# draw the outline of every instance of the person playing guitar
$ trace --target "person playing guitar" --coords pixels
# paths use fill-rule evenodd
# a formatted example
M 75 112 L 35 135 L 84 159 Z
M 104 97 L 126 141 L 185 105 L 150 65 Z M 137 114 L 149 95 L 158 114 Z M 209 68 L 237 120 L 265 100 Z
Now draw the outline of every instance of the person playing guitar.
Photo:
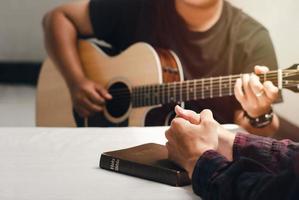
M 108 43 L 110 54 L 115 55 L 123 51 L 131 45 L 137 42 L 145 42 L 158 49 L 170 49 L 181 59 L 184 79 L 188 80 L 216 76 L 254 72 L 258 74 L 268 73 L 269 68 L 260 66 L 267 66 L 272 70 L 277 70 L 277 63 L 275 54 L 269 34 L 265 27 L 243 12 L 226 1 L 222 0 L 89 0 L 64 4 L 50 11 L 44 16 L 43 23 L 46 49 L 50 57 L 58 67 L 64 78 L 71 94 L 74 109 L 79 116 L 88 117 L 103 110 L 104 103 L 114 98 L 105 87 L 90 79 L 84 73 L 78 51 L 78 38 L 94 37 Z M 255 74 L 247 74 L 236 80 L 233 92 L 234 96 L 207 99 L 185 102 L 185 107 L 199 112 L 204 109 L 212 109 L 215 119 L 221 123 L 235 123 L 252 133 L 267 136 L 273 135 L 278 128 L 279 124 L 278 117 L 272 112 L 271 105 L 279 98 L 279 89 L 270 81 L 261 82 Z M 158 116 L 160 111 L 153 112 L 153 116 Z M 159 121 L 159 116 L 153 118 Z

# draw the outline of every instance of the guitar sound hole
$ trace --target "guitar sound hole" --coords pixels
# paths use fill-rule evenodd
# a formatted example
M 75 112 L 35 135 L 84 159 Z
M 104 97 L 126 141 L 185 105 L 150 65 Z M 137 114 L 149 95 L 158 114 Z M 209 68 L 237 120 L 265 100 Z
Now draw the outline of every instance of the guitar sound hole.
M 106 104 L 106 108 L 108 112 L 112 117 L 117 118 L 118 118 L 124 115 L 128 110 L 130 106 L 131 102 L 131 94 L 129 89 L 127 85 L 121 82 L 117 82 L 110 86 L 109 90 L 108 88 L 109 93 L 113 96 L 112 100 L 107 101 Z

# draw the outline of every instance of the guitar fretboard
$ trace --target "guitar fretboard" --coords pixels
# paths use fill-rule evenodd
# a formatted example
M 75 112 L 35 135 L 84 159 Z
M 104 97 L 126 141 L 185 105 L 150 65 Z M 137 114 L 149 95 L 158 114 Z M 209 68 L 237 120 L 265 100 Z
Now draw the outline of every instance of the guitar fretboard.
M 156 105 L 161 104 L 165 104 L 174 103 L 186 101 L 203 99 L 214 98 L 219 97 L 230 96 L 234 95 L 234 87 L 237 79 L 242 78 L 243 74 L 238 75 L 233 75 L 216 77 L 206 78 L 191 80 L 180 82 L 174 82 L 162 84 L 148 85 L 144 86 L 134 87 L 132 91 L 132 101 L 133 107 L 139 107 Z M 278 81 L 279 77 L 282 77 L 281 71 L 278 71 L 274 73 L 268 73 L 263 75 L 259 75 L 259 77 L 262 82 L 270 80 L 277 86 L 279 85 Z
M 133 87 L 130 93 L 127 93 L 130 91 L 121 89 L 114 92 L 114 98 L 120 100 L 125 100 L 129 98 L 132 104 L 132 107 L 137 107 L 150 106 L 162 104 L 176 103 L 185 101 L 196 100 L 220 97 L 229 96 L 234 95 L 234 90 L 235 84 L 237 79 L 243 77 L 243 73 L 238 75 L 234 75 L 206 78 L 161 84 L 146 85 L 142 86 Z M 286 79 L 289 77 L 299 76 L 299 69 L 287 69 L 283 70 L 271 71 L 265 74 L 257 75 L 261 82 L 270 81 L 276 86 L 280 89 L 285 88 L 291 89 L 295 87 L 299 89 L 299 83 L 298 78 L 294 79 Z

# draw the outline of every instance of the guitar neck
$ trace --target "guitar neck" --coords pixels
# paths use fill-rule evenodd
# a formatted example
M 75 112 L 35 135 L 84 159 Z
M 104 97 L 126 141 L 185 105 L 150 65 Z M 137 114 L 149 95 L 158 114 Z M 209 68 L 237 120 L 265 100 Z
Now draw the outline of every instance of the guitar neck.
M 237 79 L 243 76 L 243 73 L 238 75 L 223 76 L 207 78 L 197 79 L 179 82 L 175 82 L 160 84 L 140 86 L 132 88 L 132 94 L 131 98 L 133 107 L 153 106 L 154 105 L 174 103 L 193 100 L 206 99 L 219 97 L 230 96 L 234 95 L 234 86 Z M 261 82 L 270 81 L 280 89 L 284 88 L 284 83 L 283 78 L 285 73 L 289 73 L 285 70 L 280 70 L 276 71 L 271 71 L 265 74 L 259 75 L 258 76 Z

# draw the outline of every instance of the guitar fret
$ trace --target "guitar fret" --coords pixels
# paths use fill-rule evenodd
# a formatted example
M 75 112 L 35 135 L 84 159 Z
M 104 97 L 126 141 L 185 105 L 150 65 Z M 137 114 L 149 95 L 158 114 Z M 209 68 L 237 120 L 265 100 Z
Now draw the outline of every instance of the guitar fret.
M 187 99 L 187 91 L 185 90 L 187 90 L 186 86 L 186 82 L 185 80 L 182 84 L 182 99 L 186 101 Z
M 187 96 L 186 100 L 189 101 L 190 100 L 189 91 L 189 81 L 187 81 L 186 84 L 186 88 Z
M 136 103 L 136 97 L 135 88 L 132 88 L 131 92 L 131 96 L 132 106 L 134 107 Z
M 144 88 L 144 86 L 143 86 L 139 89 L 142 89 L 140 91 L 141 97 L 140 95 L 141 99 L 141 106 L 144 106 L 145 102 Z
M 139 95 L 138 99 L 139 97 L 139 106 L 142 106 L 143 97 L 142 94 L 142 90 L 141 89 L 143 88 L 139 87 L 138 92 L 139 90 L 138 94 L 139 92 L 138 97 Z
M 156 99 L 155 85 L 152 85 L 151 88 L 151 97 L 152 101 L 151 99 L 151 105 L 155 105 Z
M 148 94 L 148 105 L 152 105 L 152 97 L 153 99 L 152 90 L 152 86 L 148 86 L 147 88 Z
M 147 86 L 146 88 L 147 94 L 146 92 L 147 104 L 146 103 L 147 106 L 151 105 L 151 97 L 152 99 L 151 95 L 150 91 L 151 93 L 150 87 L 152 86 Z
M 202 83 L 201 88 L 202 89 L 201 94 L 202 99 L 206 98 L 205 97 L 204 92 L 204 81 L 205 83 L 204 79 L 205 78 L 201 79 Z
M 166 85 L 168 86 L 167 95 L 167 102 L 170 103 L 170 90 L 171 84 L 169 83 Z
M 162 95 L 163 99 L 163 104 L 167 103 L 166 102 L 166 95 L 164 94 L 166 94 L 165 90 L 166 86 L 166 84 L 163 84 L 163 92 L 162 93 L 163 97 Z
M 152 105 L 153 95 L 152 87 L 150 84 L 148 87 L 148 105 Z
M 144 106 L 146 103 L 146 97 L 145 92 L 145 88 L 143 85 L 141 89 L 141 93 L 142 97 L 141 95 L 142 99 L 142 104 L 140 105 Z
M 139 86 L 138 88 L 138 94 L 137 92 L 138 96 L 138 106 L 141 106 L 142 105 L 141 100 L 142 99 L 141 96 L 141 91 Z
M 157 98 L 158 98 L 157 91 L 157 86 L 155 85 L 153 85 L 153 90 L 154 88 L 153 92 L 154 100 L 153 105 L 156 105 L 158 103 Z
M 183 83 L 182 82 L 178 83 L 180 84 L 180 100 L 182 103 L 183 99 L 182 93 L 183 91 Z
M 153 92 L 153 87 L 151 84 L 148 88 L 149 100 L 149 105 L 153 105 L 154 101 L 153 103 L 154 97 L 154 92 L 153 94 L 154 90 Z
M 151 90 L 149 89 L 151 89 L 149 85 L 147 88 L 146 86 L 146 91 L 147 105 L 146 103 L 147 106 L 151 105 L 151 92 L 150 94 Z
M 161 103 L 160 102 L 160 87 L 161 86 L 157 85 L 157 104 Z
M 213 98 L 213 80 L 211 76 L 210 81 L 210 98 Z
M 194 83 L 193 85 L 194 81 L 190 81 L 189 84 L 189 96 L 190 100 L 193 99 L 194 99 Z
M 178 82 L 173 82 L 161 84 L 145 85 L 143 86 L 131 87 L 129 93 L 129 97 L 125 96 L 131 101 L 132 108 L 138 107 L 171 103 L 183 102 L 193 100 L 218 97 L 229 96 L 234 94 L 233 90 L 237 79 L 239 78 L 243 78 L 244 74 L 240 74 L 238 75 L 233 75 L 214 77 L 204 78 L 184 81 Z M 292 76 L 299 74 L 299 69 L 293 71 L 289 70 L 290 71 L 285 70 L 271 71 L 265 74 L 257 75 L 262 82 L 269 80 L 271 81 L 281 89 L 289 84 L 298 86 L 299 90 L 299 85 L 295 81 L 291 81 L 285 82 L 284 77 Z M 117 96 L 116 94 L 116 98 L 120 98 L 124 96 Z
M 193 87 L 193 81 L 190 81 L 189 84 L 189 96 L 190 100 L 194 98 L 194 94 L 193 89 L 194 85 Z
M 165 103 L 164 98 L 164 84 L 162 84 L 160 88 L 161 98 L 161 104 L 164 104 Z
M 140 87 L 137 87 L 136 90 L 136 94 L 137 98 L 136 103 L 139 107 L 141 104 L 140 91 Z
M 173 100 L 173 95 L 172 97 L 173 94 L 172 90 L 173 84 L 171 83 L 169 83 L 169 102 L 170 104 Z
M 147 106 L 148 102 L 148 95 L 147 90 L 147 86 L 146 86 L 142 89 L 144 89 L 144 95 L 145 97 L 144 102 L 144 106 Z
M 219 96 L 222 97 L 222 76 L 220 76 L 219 79 Z
M 136 88 L 133 87 L 132 90 L 132 94 L 131 92 L 132 98 L 132 106 L 135 107 L 137 102 L 137 92 Z
M 232 78 L 233 77 L 229 76 L 229 95 L 232 95 Z
M 177 101 L 176 98 L 176 84 L 177 83 L 173 82 L 173 101 L 176 102 Z
M 150 94 L 150 90 L 149 86 L 146 86 L 145 88 L 146 94 L 145 92 L 146 96 L 146 106 L 150 105 L 151 98 Z
M 143 106 L 144 104 L 144 97 L 143 90 L 143 86 L 141 86 L 140 89 L 139 93 L 140 91 L 140 106 Z
M 281 89 L 282 89 L 282 79 L 283 81 L 282 75 L 282 71 L 280 68 L 277 72 L 278 82 L 278 88 Z
M 194 96 L 194 100 L 198 99 L 197 98 L 197 88 L 196 84 L 197 84 L 195 79 L 194 79 L 193 83 L 194 89 L 193 87 Z
M 160 87 L 160 92 L 161 94 L 160 93 L 161 97 L 161 104 L 165 104 L 165 84 L 163 83 Z
M 136 104 L 136 97 L 135 88 L 132 88 L 131 92 L 131 96 L 132 106 L 133 108 Z
M 157 91 L 156 86 L 157 85 L 153 85 L 153 103 L 152 101 L 153 104 L 151 105 L 156 105 L 157 103 L 157 94 L 156 89 Z

